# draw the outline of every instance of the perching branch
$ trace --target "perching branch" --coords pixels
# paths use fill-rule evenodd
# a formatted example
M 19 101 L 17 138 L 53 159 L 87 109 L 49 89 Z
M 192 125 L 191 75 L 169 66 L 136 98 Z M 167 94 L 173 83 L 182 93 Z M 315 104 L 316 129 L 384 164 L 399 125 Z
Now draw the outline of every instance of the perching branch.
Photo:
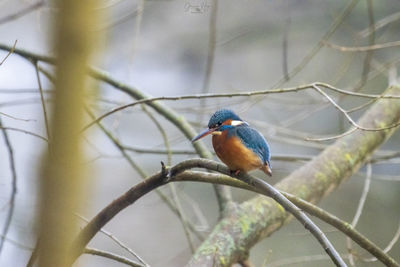
M 225 166 L 213 161 L 202 159 L 193 159 L 184 161 L 167 170 L 164 165 L 161 171 L 135 186 L 128 191 L 105 208 L 98 214 L 88 224 L 80 233 L 72 247 L 73 253 L 77 258 L 82 252 L 83 247 L 87 244 L 102 227 L 118 213 L 144 195 L 158 187 L 174 181 L 176 176 L 188 169 L 199 167 L 204 168 L 226 174 L 230 174 L 230 170 Z M 246 174 L 244 174 L 237 178 L 247 181 L 246 182 L 251 186 L 256 188 L 264 194 L 271 197 L 291 213 L 309 229 L 323 246 L 326 251 L 331 257 L 334 262 L 339 266 L 346 266 L 346 265 L 322 232 L 316 226 L 305 214 L 283 196 L 282 194 L 267 183 L 258 178 L 255 178 Z M 217 178 L 215 182 L 218 183 Z
M 285 197 L 285 196 L 272 186 L 263 180 L 244 173 L 237 178 L 245 182 L 249 185 L 260 190 L 261 193 L 272 198 L 299 221 L 303 224 L 305 228 L 309 230 L 319 242 L 336 266 L 346 266 L 343 260 L 321 230 L 297 207 Z M 169 174 L 173 176 L 175 172 L 195 167 L 205 168 L 226 174 L 230 174 L 230 170 L 226 167 L 222 168 L 220 165 L 213 162 L 199 162 L 195 160 L 188 160 L 183 162 L 172 168 L 171 169 Z

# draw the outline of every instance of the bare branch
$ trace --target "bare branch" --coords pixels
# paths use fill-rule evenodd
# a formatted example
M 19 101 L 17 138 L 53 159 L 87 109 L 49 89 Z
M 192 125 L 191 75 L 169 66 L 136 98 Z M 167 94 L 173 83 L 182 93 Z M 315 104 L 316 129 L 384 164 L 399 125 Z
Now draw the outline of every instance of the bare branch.
M 375 31 L 384 27 L 389 24 L 394 22 L 398 20 L 400 20 L 400 12 L 396 12 L 378 21 L 373 25 L 358 33 L 358 35 L 364 38 L 371 34 Z
M 17 19 L 26 15 L 40 8 L 45 4 L 44 0 L 42 0 L 35 3 L 13 14 L 11 14 L 2 18 L 0 18 L 0 25 Z
M 308 265 L 312 263 L 310 262 L 321 261 L 325 261 L 330 259 L 329 256 L 325 255 L 309 255 L 307 256 L 303 256 L 288 258 L 283 259 L 271 262 L 269 262 L 267 266 L 276 267 L 291 265 L 296 264 L 306 264 Z M 347 255 L 342 255 L 343 258 L 347 258 Z
M 0 112 L 0 115 L 10 118 L 14 120 L 27 122 L 32 121 L 36 121 L 33 119 L 25 119 L 13 116 L 9 114 L 2 112 Z
M 289 32 L 291 21 L 290 9 L 289 0 L 285 0 L 286 7 L 285 14 L 286 16 L 284 26 L 283 38 L 282 43 L 282 64 L 283 76 L 286 82 L 290 79 L 288 68 L 288 40 Z
M 393 238 L 385 248 L 383 251 L 387 254 L 398 241 L 400 237 L 400 222 L 399 224 L 396 232 L 393 237 Z M 362 259 L 363 261 L 367 262 L 371 262 L 375 261 L 379 259 L 377 256 L 376 258 Z
M 112 114 L 133 106 L 140 104 L 149 103 L 161 100 L 166 101 L 184 100 L 191 99 L 213 98 L 228 97 L 236 97 L 251 96 L 268 94 L 279 93 L 283 93 L 296 92 L 307 89 L 314 89 L 321 94 L 335 106 L 339 106 L 325 93 L 319 88 L 319 86 L 336 92 L 359 97 L 370 98 L 374 99 L 385 98 L 389 98 L 400 99 L 400 96 L 390 95 L 381 95 L 365 94 L 343 90 L 330 85 L 325 83 L 316 82 L 311 84 L 302 85 L 295 87 L 257 91 L 236 93 L 210 94 L 185 95 L 181 96 L 161 97 L 157 97 L 140 100 L 132 103 L 115 108 L 109 112 L 105 113 L 84 127 L 83 131 L 87 129 L 96 123 L 100 121 L 106 117 Z M 341 108 L 339 109 L 347 112 Z
M 193 254 L 195 250 L 195 249 L 191 234 L 189 230 L 188 221 L 187 217 L 184 210 L 182 206 L 174 184 L 170 183 L 169 185 L 173 198 L 176 208 L 178 212 L 177 214 L 179 219 L 181 223 L 190 248 L 192 252 Z M 167 153 L 168 159 L 168 166 L 171 166 L 172 162 L 172 155 L 168 138 L 167 134 L 163 127 L 153 115 L 151 112 L 146 109 L 145 105 L 142 105 L 142 108 L 156 126 L 163 138 L 166 149 L 169 152 Z
M 47 137 L 49 140 L 51 139 L 49 122 L 48 121 L 48 115 L 45 101 L 43 92 L 42 83 L 41 84 L 39 69 L 37 60 L 33 62 L 35 68 L 38 85 L 39 90 L 40 94 L 43 112 L 44 119 L 45 123 L 46 133 L 47 133 Z
M 350 225 L 354 228 L 356 227 L 360 217 L 361 217 L 362 211 L 364 207 L 368 192 L 370 187 L 372 171 L 372 167 L 371 163 L 367 163 L 366 168 L 367 166 L 367 170 L 366 177 L 363 190 L 359 202 L 356 212 Z M 351 265 L 355 267 L 354 255 L 353 257 L 352 249 L 352 245 L 351 241 L 349 237 L 347 237 L 346 241 L 347 247 L 349 254 L 349 260 Z
M 212 1 L 211 10 L 209 21 L 208 46 L 206 63 L 206 67 L 203 82 L 202 94 L 206 94 L 210 92 L 210 86 L 211 78 L 214 66 L 215 54 L 216 49 L 217 29 L 218 1 L 217 0 Z M 198 121 L 203 121 L 204 112 L 203 112 L 206 105 L 206 99 L 200 99 L 200 108 L 201 112 L 198 113 Z
M 8 130 L 13 131 L 19 132 L 33 136 L 43 140 L 43 141 L 48 142 L 47 138 L 46 138 L 42 136 L 29 131 L 23 130 L 25 129 L 21 129 L 10 127 L 6 127 L 0 126 L 0 129 Z
M 97 123 L 97 124 L 101 130 L 105 133 L 110 140 L 114 144 L 131 166 L 134 169 L 138 172 L 142 179 L 145 179 L 147 176 L 146 172 L 135 162 L 125 150 L 125 146 L 121 144 L 121 143 L 102 123 L 98 122 Z M 169 198 L 164 193 L 159 190 L 156 190 L 156 192 L 159 196 L 175 214 L 179 217 L 180 215 L 179 210 Z M 185 225 L 190 228 L 191 231 L 201 240 L 202 240 L 202 238 L 197 232 L 192 224 L 187 220 L 185 220 Z M 87 108 L 86 109 L 90 117 L 94 118 L 94 116 L 92 112 Z
M 361 126 L 357 123 L 349 116 L 347 111 L 346 111 L 342 108 L 327 94 L 316 85 L 314 85 L 314 88 L 330 102 L 331 102 L 332 105 L 342 113 L 344 114 L 347 119 L 352 125 L 358 129 L 366 131 L 378 131 L 387 130 L 393 128 L 394 128 L 400 125 L 400 122 L 395 123 L 391 125 L 377 128 L 373 128 L 365 127 Z
M 282 192 L 287 198 L 300 208 L 304 210 L 311 215 L 315 216 L 325 222 L 333 226 L 345 234 L 355 242 L 373 255 L 377 257 L 380 261 L 386 265 L 391 266 L 400 266 L 397 262 L 367 238 L 360 233 L 350 224 L 342 220 L 322 209 L 314 205 L 313 204 L 295 196 L 284 192 Z
M 102 228 L 99 231 L 109 237 L 112 240 L 122 248 L 139 260 L 144 266 L 149 266 L 139 255 L 130 248 L 124 244 L 116 237 L 111 233 Z M 87 223 L 90 221 L 86 219 L 86 218 L 79 214 L 75 213 L 75 215 Z
M 6 129 L 3 128 L 3 126 L 1 118 L 0 119 L 0 128 L 1 128 L 5 144 L 8 151 L 11 176 L 11 192 L 9 202 L 10 207 L 9 207 L 4 224 L 1 236 L 0 237 L 0 255 L 1 253 L 3 248 L 4 242 L 8 232 L 14 212 L 15 206 L 15 199 L 17 192 L 17 174 L 15 165 L 15 161 L 13 148 Z
M 331 43 L 325 43 L 325 45 L 331 48 L 338 50 L 342 52 L 365 52 L 377 50 L 394 47 L 400 46 L 400 41 L 392 41 L 394 42 L 389 42 L 381 44 L 378 44 L 367 46 L 353 47 L 341 46 Z
M 286 77 L 283 77 L 275 84 L 271 87 L 274 88 L 279 87 L 283 85 L 288 77 L 291 78 L 298 74 L 313 58 L 320 50 L 324 45 L 324 44 L 336 31 L 343 22 L 346 17 L 351 13 L 354 7 L 358 4 L 359 0 L 352 0 L 345 8 L 343 12 L 339 15 L 336 18 L 326 33 L 322 37 L 315 47 L 312 48 L 304 57 L 299 64 L 294 67 L 288 74 Z
M 4 63 L 11 54 L 14 53 L 16 47 L 17 41 L 16 39 L 14 43 L 14 44 L 11 50 L 10 49 L 7 55 L 6 55 L 0 63 L 0 66 Z
M 370 71 L 370 67 L 373 56 L 374 51 L 372 50 L 368 50 L 364 60 L 363 68 L 360 81 L 359 82 L 355 88 L 354 91 L 359 91 L 366 83 L 368 79 L 368 75 Z M 369 22 L 370 27 L 373 28 L 375 22 L 373 10 L 373 4 L 372 0 L 367 0 L 367 6 Z M 370 47 L 374 45 L 375 43 L 375 31 L 373 30 L 371 35 L 369 37 L 369 45 Z
M 136 263 L 125 257 L 120 256 L 113 253 L 93 248 L 90 248 L 88 247 L 84 249 L 84 253 L 87 254 L 104 257 L 130 266 L 137 267 L 141 267 L 146 266 L 141 264 Z

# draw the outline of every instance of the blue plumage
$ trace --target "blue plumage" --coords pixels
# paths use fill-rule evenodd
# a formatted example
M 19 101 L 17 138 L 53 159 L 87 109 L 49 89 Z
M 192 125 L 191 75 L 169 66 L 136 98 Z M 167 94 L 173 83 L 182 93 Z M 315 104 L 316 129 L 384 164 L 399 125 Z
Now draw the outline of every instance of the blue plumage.
M 238 136 L 245 145 L 245 146 L 249 148 L 257 154 L 258 154 L 261 159 L 262 159 L 263 163 L 268 163 L 270 166 L 270 149 L 268 144 L 264 137 L 256 130 L 246 125 L 241 125 L 236 127 L 235 127 L 230 131 L 232 131 L 234 135 Z M 229 131 L 228 134 L 229 136 Z
M 224 122 L 228 120 L 235 120 L 242 121 L 242 119 L 232 111 L 228 109 L 222 109 L 215 112 L 210 119 L 208 125 L 209 128 L 213 128 L 219 126 Z

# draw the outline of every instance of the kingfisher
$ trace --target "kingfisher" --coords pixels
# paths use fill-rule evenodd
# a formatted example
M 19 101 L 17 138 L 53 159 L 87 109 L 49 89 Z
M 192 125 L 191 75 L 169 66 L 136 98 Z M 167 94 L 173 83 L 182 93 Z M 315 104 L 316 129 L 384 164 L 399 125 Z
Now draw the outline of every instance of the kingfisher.
M 192 143 L 212 133 L 212 143 L 215 151 L 220 160 L 226 164 L 231 171 L 231 174 L 239 175 L 242 172 L 248 173 L 246 172 L 256 169 L 260 169 L 265 173 L 270 176 L 272 175 L 270 160 L 270 148 L 266 140 L 260 132 L 250 126 L 247 122 L 243 121 L 240 117 L 231 110 L 227 109 L 222 109 L 215 112 L 211 117 L 208 124 L 208 128 L 192 139 Z

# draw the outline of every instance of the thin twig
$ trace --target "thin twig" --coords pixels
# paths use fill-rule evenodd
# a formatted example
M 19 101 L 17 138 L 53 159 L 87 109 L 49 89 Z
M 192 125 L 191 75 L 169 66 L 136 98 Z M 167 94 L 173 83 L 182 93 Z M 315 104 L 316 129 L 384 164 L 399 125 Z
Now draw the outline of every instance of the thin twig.
M 0 93 L 3 94 L 32 94 L 30 93 L 36 94 L 37 92 L 37 88 L 27 89 L 29 88 L 24 89 L 20 88 L 22 89 L 0 89 Z M 45 93 L 53 93 L 49 90 L 44 90 Z
M 208 48 L 207 53 L 206 67 L 203 82 L 202 93 L 205 94 L 209 93 L 210 89 L 210 85 L 214 64 L 216 47 L 217 31 L 217 26 L 218 4 L 218 0 L 212 1 L 210 16 L 209 21 L 209 29 Z M 203 111 L 206 104 L 206 99 L 200 99 L 200 109 Z M 203 121 L 204 112 L 198 112 L 198 121 Z
M 7 237 L 4 237 L 6 242 L 7 242 L 14 245 L 19 248 L 24 249 L 22 250 L 32 251 L 33 249 L 33 248 L 24 244 L 18 242 L 18 241 L 11 239 Z
M 370 66 L 374 51 L 372 50 L 368 50 L 364 60 L 363 70 L 362 71 L 361 78 L 358 84 L 355 88 L 354 91 L 359 91 L 366 83 L 368 78 L 368 74 L 370 70 Z M 367 0 L 367 5 L 369 24 L 372 29 L 375 23 L 374 21 L 373 6 L 372 0 Z M 373 30 L 371 35 L 369 37 L 369 44 L 368 44 L 371 48 L 375 43 L 375 31 Z
M 39 62 L 35 61 L 33 63 L 35 67 L 36 75 L 39 89 L 41 100 L 42 105 L 43 113 L 45 124 L 46 131 L 48 140 L 51 140 L 50 129 L 49 123 L 48 120 L 48 115 L 45 101 L 43 91 L 38 65 L 38 63 Z
M 372 164 L 367 162 L 366 166 L 367 170 L 366 175 L 366 177 L 363 190 L 359 202 L 356 212 L 351 223 L 351 225 L 354 229 L 356 227 L 363 210 L 370 186 L 372 173 Z M 348 236 L 346 240 L 347 249 L 349 253 L 349 261 L 352 266 L 355 266 L 355 262 L 354 257 L 352 250 L 352 244 L 351 240 Z
M 130 266 L 137 267 L 141 267 L 146 266 L 135 262 L 134 262 L 127 258 L 113 253 L 97 249 L 88 247 L 84 249 L 84 253 L 87 254 L 104 257 Z
M 135 25 L 134 36 L 132 39 L 132 50 L 130 58 L 131 62 L 130 66 L 132 69 L 133 65 L 134 59 L 137 52 L 137 48 L 139 43 L 139 39 L 141 34 L 141 27 L 143 19 L 144 9 L 145 0 L 139 0 L 137 5 L 137 9 L 135 11 L 132 15 L 136 17 Z
M 372 165 L 371 163 L 367 163 L 366 166 L 367 169 L 365 182 L 361 197 L 360 198 L 356 213 L 351 223 L 351 224 L 354 228 L 357 225 L 362 213 L 363 208 L 365 204 L 366 199 L 369 191 L 371 181 L 372 173 Z
M 83 131 L 87 129 L 96 123 L 100 121 L 106 117 L 112 114 L 133 106 L 140 104 L 149 103 L 161 100 L 166 101 L 184 100 L 191 99 L 213 98 L 228 97 L 239 97 L 260 95 L 276 93 L 282 93 L 297 92 L 303 90 L 310 89 L 314 89 L 319 92 L 322 90 L 318 87 L 323 87 L 330 90 L 340 93 L 346 94 L 359 97 L 376 99 L 385 98 L 389 98 L 400 99 L 400 96 L 390 95 L 382 95 L 366 94 L 348 91 L 341 89 L 335 87 L 325 83 L 316 82 L 314 83 L 287 88 L 256 91 L 248 92 L 234 93 L 212 94 L 202 94 L 192 95 L 174 96 L 168 97 L 164 96 L 144 99 L 115 108 L 108 112 L 100 116 L 93 121 L 87 125 L 81 130 Z M 331 98 L 325 93 L 321 93 L 327 100 L 333 104 Z M 341 107 L 341 110 L 345 111 Z M 334 106 L 338 104 L 335 103 Z
M 135 96 L 135 98 L 145 98 L 135 102 L 115 109 L 108 113 L 98 118 L 97 121 L 113 113 L 128 107 L 143 103 L 147 103 L 150 105 L 177 125 L 184 133 L 188 138 L 192 138 L 191 130 L 187 129 L 187 125 L 181 125 L 183 121 L 179 120 L 180 124 L 176 121 L 179 119 L 171 114 L 172 111 L 163 106 L 153 103 L 158 100 L 172 100 L 193 99 L 197 99 L 211 97 L 224 97 L 243 96 L 260 95 L 272 93 L 295 92 L 306 89 L 313 88 L 320 92 L 321 90 L 316 88 L 320 86 L 337 92 L 359 97 L 370 98 L 395 98 L 399 100 L 400 96 L 388 95 L 377 95 L 352 92 L 337 88 L 328 84 L 316 82 L 314 83 L 291 88 L 256 91 L 244 93 L 226 94 L 216 94 L 196 95 L 169 97 L 163 97 L 147 98 L 135 89 L 119 82 L 113 79 L 107 74 L 99 70 L 92 68 L 89 73 L 94 77 L 107 83 L 127 93 Z M 50 57 L 42 56 L 20 49 L 15 49 L 14 52 L 30 60 L 39 60 L 52 64 L 56 63 L 54 59 Z M 200 154 L 209 154 L 209 151 L 206 152 L 201 142 L 197 142 L 194 146 Z M 359 129 L 364 130 L 378 131 L 392 128 L 399 125 L 391 125 L 383 128 L 369 129 L 359 127 Z M 12 49 L 8 46 L 0 44 L 0 49 L 8 50 Z M 358 0 L 353 0 L 350 5 L 357 4 Z M 95 121 L 83 128 L 86 129 L 95 123 Z
M 32 267 L 35 263 L 36 259 L 37 259 L 40 248 L 40 239 L 39 237 L 36 241 L 36 242 L 35 246 L 27 263 L 26 267 Z
M 343 78 L 345 75 L 349 73 L 349 69 L 353 62 L 356 57 L 356 54 L 354 53 L 351 54 L 345 57 L 345 61 L 338 69 L 337 67 L 337 71 L 333 78 L 331 83 L 336 86 Z M 359 41 L 356 39 L 354 39 L 353 44 L 354 45 L 358 45 Z
M 138 9 L 136 9 L 126 13 L 128 14 L 121 15 L 115 20 L 117 21 L 112 21 L 112 22 L 106 25 L 103 25 L 97 28 L 96 30 L 98 31 L 102 31 L 107 30 L 111 28 L 115 27 L 130 20 L 134 18 L 138 15 Z
M 0 115 L 10 118 L 14 120 L 27 122 L 32 121 L 36 121 L 33 119 L 25 119 L 10 115 L 6 113 L 2 112 L 0 112 Z
M 277 161 L 287 161 L 291 162 L 296 161 L 307 161 L 312 159 L 312 156 L 300 155 L 279 154 L 275 154 L 271 156 L 272 160 Z M 142 148 L 129 146 L 124 146 L 124 149 L 133 151 L 137 153 L 159 154 L 168 154 L 169 150 L 163 149 Z M 197 155 L 196 151 L 192 150 L 180 149 L 172 149 L 170 152 L 175 155 L 179 154 L 186 155 Z
M 169 185 L 173 198 L 176 207 L 178 212 L 177 214 L 179 219 L 181 223 L 190 248 L 192 253 L 194 253 L 195 249 L 194 243 L 191 234 L 189 230 L 188 221 L 187 217 L 183 208 L 176 189 L 175 185 L 171 182 Z M 154 123 L 161 134 L 163 138 L 166 150 L 168 151 L 167 155 L 168 161 L 168 166 L 171 166 L 172 162 L 172 155 L 168 138 L 167 134 L 163 127 L 153 115 L 150 111 L 149 112 L 145 106 L 146 105 L 142 105 L 142 108 L 144 111 Z
M 395 152 L 385 155 L 375 157 L 369 161 L 372 163 L 377 163 L 377 162 L 389 160 L 395 158 L 400 157 L 400 152 Z
M 359 36 L 364 38 L 381 28 L 400 19 L 400 12 L 396 12 L 378 21 L 373 25 L 358 33 Z
M 312 140 L 323 141 L 330 140 L 339 138 L 347 135 L 352 133 L 357 129 L 365 131 L 379 131 L 386 130 L 397 127 L 400 123 L 396 123 L 388 126 L 376 128 L 371 128 L 363 127 L 357 124 L 349 115 L 347 111 L 340 106 L 326 93 L 322 90 L 319 86 L 338 92 L 342 92 L 346 90 L 339 89 L 327 84 L 323 83 L 314 83 L 310 84 L 301 86 L 283 89 L 279 89 L 264 91 L 257 91 L 244 93 L 230 94 L 213 94 L 212 97 L 218 97 L 247 96 L 260 94 L 284 92 L 290 92 L 313 88 L 329 101 L 334 107 L 344 114 L 347 119 L 355 128 L 351 129 L 343 134 L 337 135 L 330 137 L 313 139 L 315 138 L 307 138 L 307 140 Z M 211 96 L 207 94 L 205 95 L 192 95 L 172 97 L 156 97 L 156 98 L 140 100 L 114 109 L 102 115 L 84 127 L 83 131 L 108 116 L 114 113 L 135 105 L 140 104 L 146 103 L 150 101 L 163 100 L 177 100 L 198 98 L 207 97 Z M 349 92 L 345 91 L 350 94 L 350 95 L 369 98 L 400 98 L 400 96 L 386 95 L 377 95 L 363 94 L 355 92 Z
M 7 213 L 3 228 L 1 237 L 0 238 L 0 255 L 1 253 L 3 248 L 4 242 L 8 232 L 14 212 L 15 206 L 15 200 L 17 192 L 17 174 L 15 165 L 15 161 L 13 148 L 6 129 L 3 128 L 3 126 L 1 118 L 0 119 L 0 128 L 1 128 L 5 144 L 8 151 L 10 168 L 11 176 L 11 191 L 9 203 L 10 206 Z
M 378 44 L 366 46 L 353 47 L 341 46 L 331 43 L 325 43 L 325 45 L 331 48 L 338 50 L 342 52 L 364 52 L 377 50 L 394 47 L 400 46 L 400 41 L 392 41 L 394 42 L 389 42 L 381 44 Z
M 142 105 L 142 108 L 144 112 L 148 115 L 151 121 L 155 124 L 161 135 L 162 136 L 165 147 L 167 154 L 167 165 L 170 166 L 171 166 L 172 162 L 172 153 L 169 140 L 166 132 L 162 126 L 152 113 L 147 109 L 145 105 Z
M 25 129 L 21 129 L 10 127 L 6 127 L 0 126 L 0 129 L 2 129 L 6 130 L 19 132 L 33 136 L 43 140 L 43 141 L 48 142 L 47 138 L 46 138 L 42 136 L 29 131 L 23 130 Z
M 371 100 L 370 100 L 366 102 L 365 103 L 353 108 L 346 110 L 347 113 L 351 113 L 365 108 L 370 105 L 376 102 L 377 100 L 378 99 L 373 99 Z
M 42 0 L 35 3 L 13 14 L 8 15 L 2 18 L 0 18 L 0 25 L 17 19 L 26 15 L 40 8 L 45 4 L 44 0 Z
M 0 66 L 4 63 L 11 54 L 14 53 L 18 39 L 17 41 L 16 39 L 12 48 L 3 59 L 0 63 Z
M 121 144 L 119 140 L 107 129 L 105 127 L 102 123 L 98 122 L 97 123 L 99 127 L 107 136 L 120 151 L 122 155 L 128 162 L 140 175 L 142 179 L 145 179 L 147 176 L 143 169 L 135 162 L 125 150 L 125 146 Z M 173 203 L 164 193 L 159 190 L 156 190 L 156 192 L 159 196 L 175 214 L 179 217 L 179 213 L 178 209 Z M 186 221 L 186 224 L 195 235 L 201 240 L 202 240 L 201 234 L 200 236 L 195 229 L 195 227 L 188 221 Z M 86 109 L 88 113 L 90 117 L 94 118 L 94 117 L 93 113 L 87 108 Z
M 289 0 L 286 0 L 286 7 L 285 14 L 286 12 L 286 17 L 284 25 L 284 30 L 282 44 L 282 64 L 283 76 L 286 82 L 290 79 L 288 69 L 288 40 L 289 32 L 291 21 L 290 9 Z
M 290 78 L 292 78 L 300 72 L 313 58 L 320 50 L 324 45 L 324 44 L 335 32 L 338 28 L 343 22 L 346 17 L 350 14 L 359 1 L 360 0 L 352 0 L 345 8 L 343 12 L 337 17 L 328 30 L 322 37 L 315 47 L 313 47 L 293 69 L 286 75 Z M 282 77 L 277 83 L 272 86 L 272 88 L 279 87 L 283 85 L 287 77 Z
M 383 263 L 388 266 L 400 266 L 397 262 L 372 242 L 368 238 L 364 236 L 359 232 L 350 224 L 342 220 L 322 209 L 309 202 L 288 193 L 282 192 L 287 198 L 300 208 L 304 210 L 308 213 L 312 215 L 333 226 L 345 234 L 352 239 L 356 243 L 376 257 Z
M 387 246 L 385 248 L 383 251 L 387 254 L 398 241 L 400 237 L 400 222 L 399 224 L 396 233 L 395 232 L 394 236 Z M 363 261 L 368 262 L 373 262 L 378 260 L 378 258 L 374 257 L 375 258 L 363 259 L 362 259 Z
M 99 231 L 109 237 L 112 240 L 119 246 L 125 250 L 136 258 L 145 266 L 149 266 L 139 255 L 126 245 L 111 233 L 102 228 Z M 75 215 L 87 223 L 90 221 L 81 215 L 76 213 L 74 213 Z
M 126 152 L 120 142 L 110 131 L 105 128 L 103 124 L 96 122 L 97 126 L 101 129 L 118 149 L 121 153 L 123 157 L 127 160 L 130 165 L 142 178 L 143 179 L 147 176 L 146 172 L 139 166 L 139 164 L 134 161 Z M 91 118 L 94 118 L 94 114 L 90 111 L 88 107 L 85 108 Z
M 325 261 L 330 259 L 328 255 L 324 255 L 320 254 L 322 255 L 315 255 L 301 256 L 289 258 L 278 260 L 271 262 L 266 265 L 263 265 L 263 267 L 277 267 L 290 265 L 297 264 L 304 264 L 308 266 L 310 266 L 311 262 L 320 261 Z M 343 258 L 347 258 L 347 255 L 342 255 Z
M 347 119 L 352 125 L 358 129 L 366 131 L 378 131 L 387 130 L 393 128 L 394 128 L 400 125 L 400 121 L 399 123 L 395 123 L 391 125 L 377 128 L 370 128 L 361 126 L 354 121 L 348 114 L 348 112 L 341 107 L 326 93 L 322 90 L 316 85 L 312 86 L 322 95 L 337 109 L 342 113 L 344 114 Z

